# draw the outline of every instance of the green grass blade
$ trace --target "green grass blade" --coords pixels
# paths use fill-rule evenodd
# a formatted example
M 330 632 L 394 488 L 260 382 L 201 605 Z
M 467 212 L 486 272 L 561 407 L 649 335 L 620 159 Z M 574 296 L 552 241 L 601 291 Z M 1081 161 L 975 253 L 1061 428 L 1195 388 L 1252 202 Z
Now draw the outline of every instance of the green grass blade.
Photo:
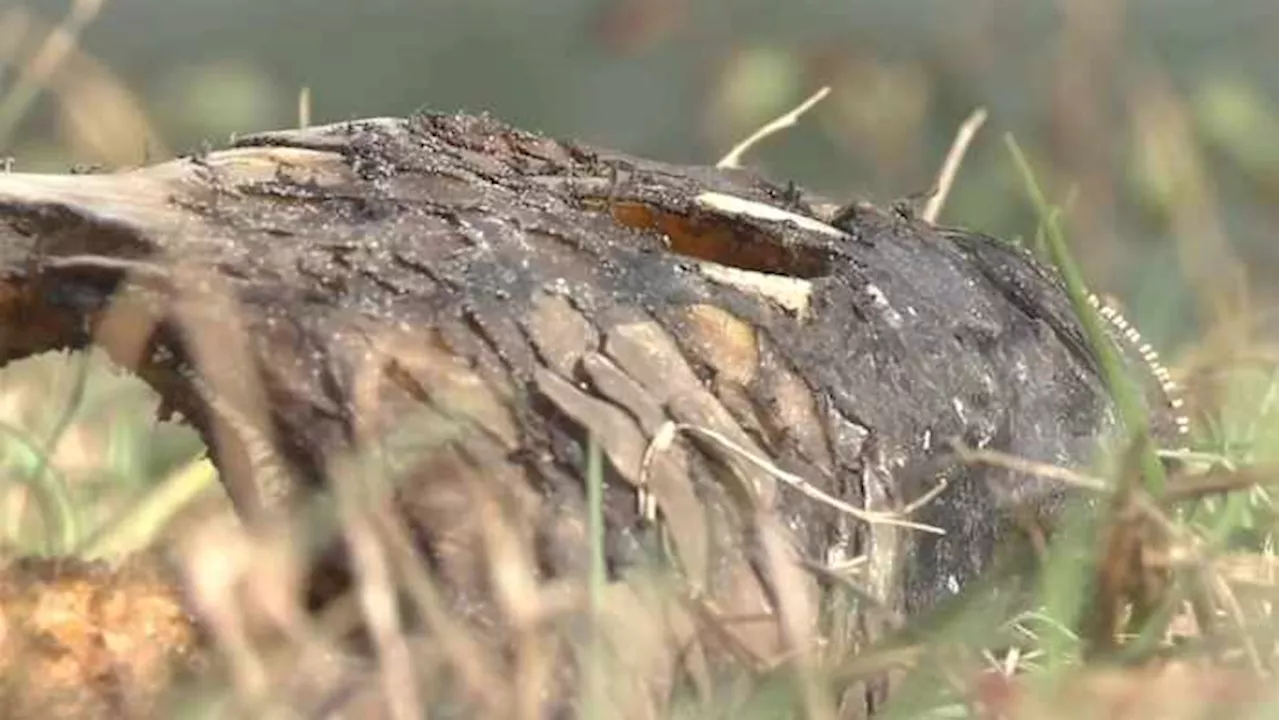
M 171 475 L 136 502 L 132 503 L 126 512 L 102 528 L 78 548 L 78 555 L 87 558 L 121 557 L 146 548 L 175 516 L 203 494 L 218 484 L 218 473 L 210 461 L 202 456 Z
M 24 473 L 15 473 L 15 480 L 29 488 L 39 510 L 46 537 L 45 542 L 46 549 L 56 552 L 60 549 L 69 549 L 74 546 L 79 536 L 78 517 L 65 478 L 49 461 L 46 452 L 29 439 L 25 432 L 6 423 L 0 422 L 0 435 L 5 435 L 18 444 L 24 454 L 30 459 L 35 470 Z M 57 542 L 50 542 L 49 537 L 57 538 Z
M 1162 492 L 1166 482 L 1164 468 L 1157 455 L 1144 406 L 1096 312 L 1088 301 L 1089 293 L 1079 269 L 1071 256 L 1055 210 L 1046 201 L 1028 161 L 1012 135 L 1006 133 L 1005 140 L 1038 214 L 1043 219 L 1049 253 L 1066 286 L 1069 297 L 1101 368 L 1104 379 L 1130 441 L 1139 443 L 1139 463 L 1148 491 L 1157 496 Z

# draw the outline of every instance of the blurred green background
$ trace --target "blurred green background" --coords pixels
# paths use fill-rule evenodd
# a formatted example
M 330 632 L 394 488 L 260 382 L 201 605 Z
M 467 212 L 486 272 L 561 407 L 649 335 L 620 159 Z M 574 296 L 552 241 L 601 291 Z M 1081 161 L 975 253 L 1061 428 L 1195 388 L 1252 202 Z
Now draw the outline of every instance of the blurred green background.
M 1008 238 L 1033 236 L 1037 220 L 1002 138 L 1011 132 L 1030 155 L 1041 182 L 1062 205 L 1073 250 L 1095 288 L 1117 299 L 1183 379 L 1216 362 L 1262 362 L 1261 389 L 1274 396 L 1277 272 L 1277 2 L 1266 0 L 1220 2 L 1173 0 L 419 0 L 6 0 L 0 4 L 0 151 L 18 172 L 64 172 L 76 165 L 125 168 L 220 144 L 232 135 L 296 125 L 302 88 L 309 88 L 311 123 L 420 110 L 487 112 L 522 127 L 679 163 L 712 163 L 743 137 L 827 84 L 833 92 L 794 127 L 754 148 L 745 162 L 777 180 L 793 180 L 841 201 L 857 196 L 885 202 L 929 189 L 958 125 L 979 105 L 991 113 L 966 159 L 941 221 Z M 0 374 L 0 428 L 30 441 L 5 444 L 0 463 L 10 479 L 73 471 L 78 462 L 53 451 L 85 453 L 84 472 L 103 476 L 85 487 L 120 487 L 119 476 L 138 478 L 137 492 L 199 447 L 191 433 L 165 425 L 157 436 L 142 387 L 99 371 L 78 398 L 78 366 L 64 359 L 17 376 L 13 367 Z M 9 502 L 0 521 L 10 538 L 32 515 Z M 81 425 L 98 427 L 94 440 L 73 435 Z M 132 388 L 128 403 L 105 389 Z
M 992 113 L 967 159 L 943 220 L 1006 237 L 1030 235 L 1036 222 L 1000 138 L 1014 132 L 1058 202 L 1068 202 L 1071 238 L 1094 285 L 1120 298 L 1150 338 L 1167 349 L 1192 340 L 1211 319 L 1193 297 L 1202 260 L 1240 262 L 1258 325 L 1273 329 L 1277 268 L 1277 3 L 1267 0 L 1215 3 L 1178 0 L 534 0 L 81 0 L 91 11 L 77 45 L 2 144 L 20 170 L 64 170 L 73 163 L 125 166 L 223 142 L 229 135 L 296 124 L 299 88 L 311 88 L 313 122 L 410 113 L 416 109 L 486 111 L 520 126 L 678 162 L 712 162 L 753 129 L 829 83 L 835 91 L 797 126 L 748 155 L 750 165 L 841 199 L 859 195 L 883 201 L 928 189 L 958 124 L 978 105 Z M 0 11 L 0 66 L 9 85 L 77 2 L 34 0 Z

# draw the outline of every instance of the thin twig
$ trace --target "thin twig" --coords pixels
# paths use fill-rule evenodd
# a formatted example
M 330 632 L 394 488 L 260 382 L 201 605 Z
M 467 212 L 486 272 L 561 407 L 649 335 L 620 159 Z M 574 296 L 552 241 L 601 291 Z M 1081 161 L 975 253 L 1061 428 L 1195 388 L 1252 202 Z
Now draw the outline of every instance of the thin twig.
M 930 198 L 921 217 L 929 223 L 935 223 L 945 203 L 971 141 L 987 119 L 987 112 L 985 108 L 979 107 L 962 123 L 957 132 L 935 182 L 935 191 Z
M 824 86 L 792 110 L 776 118 L 763 126 L 744 140 L 740 142 L 727 154 L 716 163 L 716 167 L 721 169 L 741 167 L 741 158 L 745 152 L 764 139 L 782 130 L 795 125 L 800 117 L 829 94 L 830 86 Z
M 953 440 L 949 443 L 962 462 L 991 465 L 1034 475 L 1038 477 L 1060 481 L 1066 484 L 1096 491 L 1106 491 L 1111 487 L 1104 480 L 1050 464 L 1028 460 L 996 451 L 970 448 L 957 440 Z
M 945 477 L 941 477 L 935 486 L 931 488 L 922 495 L 909 503 L 902 508 L 900 512 L 904 515 L 911 515 L 930 502 L 944 491 L 949 485 L 949 480 Z
M 311 126 L 312 108 L 312 95 L 310 86 L 302 86 L 299 91 L 298 98 L 298 129 L 305 130 Z

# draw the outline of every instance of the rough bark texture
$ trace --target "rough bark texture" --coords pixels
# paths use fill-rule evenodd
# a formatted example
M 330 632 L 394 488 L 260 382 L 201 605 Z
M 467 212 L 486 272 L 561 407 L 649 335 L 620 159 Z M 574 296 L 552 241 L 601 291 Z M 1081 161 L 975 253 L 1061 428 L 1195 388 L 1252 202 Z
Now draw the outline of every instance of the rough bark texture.
M 232 149 L 121 174 L 97 176 L 0 176 L 0 359 L 7 361 L 46 349 L 100 342 L 202 430 L 241 514 L 260 523 L 324 481 L 337 452 L 378 438 L 393 459 L 396 505 L 432 566 L 461 603 L 489 604 L 487 508 L 494 497 L 546 578 L 583 572 L 582 481 L 588 431 L 599 439 L 606 461 L 608 547 L 615 571 L 639 557 L 653 529 L 634 500 L 642 483 L 651 492 L 684 575 L 728 614 L 760 612 L 778 601 L 756 540 L 781 534 L 807 562 L 830 566 L 864 554 L 871 561 L 861 583 L 897 616 L 925 609 L 975 578 L 1009 530 L 1014 508 L 1052 511 L 1061 492 L 1016 472 L 954 463 L 948 440 L 1066 466 L 1087 463 L 1099 432 L 1114 422 L 1092 357 L 1057 281 L 1022 253 L 990 238 L 932 227 L 903 214 L 857 205 L 838 219 L 821 200 L 743 172 L 666 165 L 515 130 L 485 117 L 427 115 L 404 120 L 377 120 L 249 137 Z M 947 483 L 909 519 L 945 530 L 943 535 L 867 522 L 806 496 L 716 438 L 718 436 L 857 508 L 890 513 Z M 743 629 L 740 640 L 766 656 L 784 647 L 775 634 Z M 668 445 L 650 446 L 668 420 L 687 427 Z M 823 583 L 803 574 L 801 593 L 817 607 Z M 731 203 L 724 194 L 770 207 Z

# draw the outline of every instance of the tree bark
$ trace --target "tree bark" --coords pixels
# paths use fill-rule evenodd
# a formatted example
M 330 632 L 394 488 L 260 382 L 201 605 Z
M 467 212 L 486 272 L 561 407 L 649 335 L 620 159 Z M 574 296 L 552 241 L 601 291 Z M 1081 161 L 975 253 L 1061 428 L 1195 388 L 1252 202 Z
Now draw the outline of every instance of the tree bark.
M 638 563 L 661 534 L 688 584 L 726 615 L 766 612 L 799 598 L 814 618 L 835 572 L 858 556 L 867 560 L 857 583 L 895 622 L 959 591 L 987 566 L 1018 508 L 1051 515 L 1063 493 L 1047 482 L 1008 470 L 959 464 L 949 441 L 1057 464 L 1084 464 L 1113 418 L 1092 356 L 1058 282 L 1020 251 L 985 236 L 933 227 L 906 214 L 858 204 L 840 213 L 819 198 L 746 172 L 669 165 L 523 132 L 481 116 L 425 115 L 405 120 L 380 119 L 248 137 L 229 149 L 128 172 L 97 176 L 0 175 L 0 356 L 5 362 L 48 349 L 99 343 L 200 429 L 242 518 L 259 527 L 339 481 L 390 482 L 396 512 L 457 604 L 494 605 L 492 518 L 503 517 L 541 581 L 584 575 L 586 535 L 580 514 L 589 435 L 603 449 L 608 560 L 614 574 Z M 743 626 L 734 640 L 764 659 L 786 651 L 786 632 Z M 878 632 L 869 621 L 848 623 L 847 641 L 857 648 Z M 341 458 L 378 451 L 377 479 Z M 804 570 L 779 585 L 775 548 Z M 901 510 L 935 490 L 937 494 L 906 517 Z M 906 519 L 941 532 L 904 527 Z M 637 494 L 657 503 L 650 515 Z

